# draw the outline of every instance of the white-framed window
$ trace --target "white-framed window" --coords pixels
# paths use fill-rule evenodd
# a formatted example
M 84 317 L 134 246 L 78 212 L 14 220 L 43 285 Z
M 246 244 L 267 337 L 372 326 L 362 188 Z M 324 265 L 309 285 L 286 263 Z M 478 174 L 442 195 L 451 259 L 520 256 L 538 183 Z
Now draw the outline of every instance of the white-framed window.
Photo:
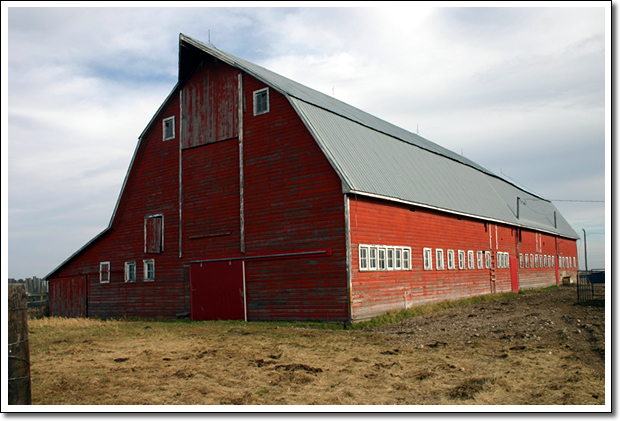
M 377 270 L 377 248 L 375 247 L 369 247 L 369 270 Z
M 377 269 L 380 270 L 386 270 L 386 249 L 384 248 L 378 248 L 378 265 Z
M 387 248 L 387 270 L 394 270 L 394 248 L 390 248 Z
M 519 256 L 519 266 L 520 268 L 524 268 L 524 260 L 523 253 L 520 253 Z
M 163 140 L 164 141 L 170 140 L 175 138 L 175 116 L 164 119 L 162 122 Z
M 553 268 L 555 268 L 555 256 L 551 256 L 551 263 Z
M 395 270 L 401 270 L 402 268 L 402 248 L 395 248 Z
M 479 269 L 483 269 L 484 267 L 483 255 L 483 251 L 477 251 L 477 268 Z
M 254 91 L 253 95 L 254 111 L 254 116 L 264 114 L 269 112 L 269 88 L 265 88 L 260 90 Z
M 529 268 L 529 254 L 525 254 L 524 257 L 525 268 Z
M 485 257 L 485 267 L 486 269 L 490 269 L 491 267 L 491 254 L 489 251 L 485 251 L 484 253 Z
M 368 270 L 368 247 L 366 246 L 361 246 L 360 244 L 359 249 L 359 262 L 360 270 Z
M 154 281 L 155 277 L 155 263 L 154 259 L 145 259 L 147 260 L 143 260 L 143 267 L 144 281 Z
M 473 250 L 469 250 L 468 253 L 468 269 L 473 269 L 475 268 L 474 261 L 474 252 Z
M 537 253 L 535 256 L 535 268 L 538 268 L 539 266 L 539 256 Z
M 436 249 L 436 269 L 439 270 L 444 270 L 444 258 L 443 249 Z
M 547 268 L 548 266 L 547 259 L 547 255 L 544 255 L 543 258 L 544 263 L 544 267 Z
M 110 263 L 111 262 L 108 261 L 104 262 L 100 262 L 100 272 L 99 270 L 100 283 L 109 283 L 110 281 Z
M 402 250 L 402 269 L 405 270 L 410 270 L 411 268 L 411 252 L 410 248 L 406 247 L 405 246 Z
M 504 255 L 505 264 L 504 266 L 505 268 L 509 268 L 510 266 L 510 260 L 509 253 L 505 252 Z
M 533 254 L 530 254 L 530 267 L 533 268 L 535 267 L 534 264 L 535 263 L 534 256 Z
M 453 270 L 455 269 L 455 265 L 454 250 L 447 250 L 447 266 L 449 270 Z
M 432 249 L 428 248 L 424 248 L 423 250 L 424 270 L 432 270 Z
M 465 268 L 465 252 L 462 250 L 458 250 L 459 269 L 462 270 L 466 269 Z
M 497 252 L 496 255 L 496 267 L 499 268 L 503 268 L 503 253 L 501 252 Z
M 576 262 L 576 257 L 571 258 L 573 259 L 573 267 L 577 268 L 575 267 L 577 267 Z
M 127 261 L 129 262 L 125 262 L 125 282 L 136 282 L 136 262 L 134 261 Z

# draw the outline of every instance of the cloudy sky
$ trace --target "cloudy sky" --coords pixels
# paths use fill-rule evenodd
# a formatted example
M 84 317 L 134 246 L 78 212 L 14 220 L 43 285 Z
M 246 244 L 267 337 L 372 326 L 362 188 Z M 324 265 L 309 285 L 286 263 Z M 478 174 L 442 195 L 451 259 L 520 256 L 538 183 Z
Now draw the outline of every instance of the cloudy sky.
M 19 7 L 21 3 L 3 2 L 2 112 L 3 248 L 3 275 L 14 278 L 43 277 L 108 225 L 139 135 L 176 83 L 179 33 L 201 40 L 353 105 L 459 153 L 535 193 L 552 200 L 580 236 L 587 230 L 588 267 L 605 268 L 606 208 L 610 210 L 610 117 L 609 104 L 610 78 L 610 7 L 608 3 L 587 3 L 596 7 L 547 7 L 449 8 L 432 2 L 425 7 L 396 4 L 385 7 L 347 8 L 297 7 L 59 8 Z M 583 268 L 583 241 L 578 242 L 581 264 Z

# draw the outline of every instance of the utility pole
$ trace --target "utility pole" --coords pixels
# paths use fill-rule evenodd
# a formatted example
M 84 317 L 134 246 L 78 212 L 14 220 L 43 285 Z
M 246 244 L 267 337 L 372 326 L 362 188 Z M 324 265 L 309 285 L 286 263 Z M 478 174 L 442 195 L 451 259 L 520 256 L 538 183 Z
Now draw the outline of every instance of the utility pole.
M 588 271 L 587 254 L 587 242 L 586 233 L 585 229 L 582 229 L 582 230 L 584 234 L 584 248 L 585 262 L 585 266 L 586 272 Z

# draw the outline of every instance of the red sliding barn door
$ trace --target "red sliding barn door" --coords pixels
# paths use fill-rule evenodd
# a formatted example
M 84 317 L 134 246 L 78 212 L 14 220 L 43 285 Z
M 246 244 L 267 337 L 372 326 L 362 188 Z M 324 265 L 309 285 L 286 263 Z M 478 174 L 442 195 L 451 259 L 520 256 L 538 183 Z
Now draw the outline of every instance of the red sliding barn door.
M 191 316 L 192 320 L 208 320 L 229 319 L 234 320 L 245 319 L 245 306 L 243 272 L 243 260 L 228 260 L 213 262 L 194 263 L 190 266 Z

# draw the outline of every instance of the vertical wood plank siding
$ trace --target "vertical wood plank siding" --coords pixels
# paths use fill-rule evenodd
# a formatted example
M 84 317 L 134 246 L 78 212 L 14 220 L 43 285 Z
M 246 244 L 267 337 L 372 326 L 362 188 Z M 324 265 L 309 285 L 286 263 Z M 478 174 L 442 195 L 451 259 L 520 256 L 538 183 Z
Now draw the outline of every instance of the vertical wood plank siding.
M 238 126 L 237 102 L 238 94 L 237 72 L 229 66 L 212 58 L 207 58 L 183 88 L 183 101 L 184 119 L 182 123 L 182 140 L 184 148 L 192 147 L 232 138 L 237 136 Z
M 344 227 L 344 206 L 339 178 L 285 97 L 270 88 L 270 112 L 253 117 L 253 92 L 266 86 L 248 75 L 244 75 L 243 83 L 246 107 L 243 119 L 244 125 L 245 229 L 247 253 L 262 253 L 331 248 L 332 256 L 294 259 L 246 262 L 246 283 L 249 320 L 311 319 L 316 320 L 348 320 L 345 236 Z
M 352 283 L 352 320 L 363 320 L 392 310 L 449 299 L 456 299 L 497 292 L 511 292 L 510 268 L 497 268 L 496 251 L 505 252 L 517 257 L 518 228 L 477 220 L 426 209 L 361 197 L 352 197 L 350 201 L 350 221 L 352 265 L 351 271 Z M 412 271 L 359 271 L 359 244 L 407 246 L 411 247 Z M 555 267 L 518 269 L 521 290 L 556 284 Z M 472 269 L 458 270 L 458 250 L 469 251 L 492 251 L 495 269 Z M 447 250 L 455 250 L 455 269 L 436 270 L 435 249 L 443 249 L 446 260 Z M 523 242 L 519 244 L 519 252 L 525 253 L 535 247 L 536 232 L 524 230 L 522 234 Z M 542 238 L 542 249 L 539 254 L 555 255 L 555 235 L 539 234 Z M 423 248 L 431 248 L 433 253 L 433 270 L 424 270 Z M 575 240 L 559 239 L 567 255 L 576 256 Z M 494 275 L 496 281 L 492 283 L 492 271 Z

